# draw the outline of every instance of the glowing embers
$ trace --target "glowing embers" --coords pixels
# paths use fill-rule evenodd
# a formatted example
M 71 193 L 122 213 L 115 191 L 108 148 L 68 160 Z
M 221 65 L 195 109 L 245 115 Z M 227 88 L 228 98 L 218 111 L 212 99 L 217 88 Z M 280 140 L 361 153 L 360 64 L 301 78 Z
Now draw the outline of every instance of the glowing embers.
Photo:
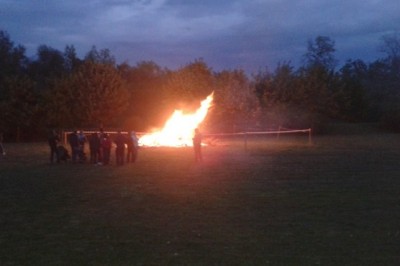
M 173 147 L 188 146 L 192 146 L 192 140 L 194 131 L 205 118 L 212 103 L 213 99 L 213 92 L 208 97 L 201 102 L 201 106 L 193 113 L 186 114 L 181 110 L 175 110 L 171 117 L 167 121 L 162 129 L 142 136 L 139 141 L 139 145 L 144 146 L 169 146 Z

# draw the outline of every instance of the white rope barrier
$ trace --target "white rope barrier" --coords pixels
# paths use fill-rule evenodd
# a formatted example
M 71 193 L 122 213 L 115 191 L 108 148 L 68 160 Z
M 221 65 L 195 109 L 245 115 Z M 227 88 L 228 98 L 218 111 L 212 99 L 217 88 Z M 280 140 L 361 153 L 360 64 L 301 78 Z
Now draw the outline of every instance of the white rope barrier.
M 219 133 L 209 134 L 205 134 L 203 135 L 211 137 L 226 136 L 244 136 L 244 144 L 246 152 L 247 150 L 247 145 L 248 141 L 247 137 L 253 135 L 265 135 L 276 134 L 278 139 L 280 136 L 280 134 L 301 133 L 308 133 L 308 143 L 311 144 L 312 142 L 312 130 L 311 128 L 305 129 L 298 129 L 290 130 L 285 128 L 285 130 L 281 130 L 282 127 L 280 127 L 279 130 L 263 131 L 256 131 L 232 133 Z
M 239 133 L 218 133 L 202 134 L 206 137 L 230 136 L 244 136 L 244 140 L 245 150 L 247 150 L 247 141 L 248 143 L 247 137 L 253 135 L 265 135 L 276 134 L 278 139 L 280 135 L 280 134 L 301 133 L 308 133 L 308 141 L 310 145 L 312 142 L 312 132 L 311 128 L 305 129 L 297 129 L 291 130 L 287 129 L 281 130 L 283 128 L 279 126 L 279 130 L 263 131 L 237 132 Z M 68 134 L 72 133 L 74 131 L 67 130 L 69 131 L 63 131 L 63 135 L 62 133 L 63 138 L 62 140 L 65 145 L 67 142 L 67 138 Z M 90 130 L 83 130 L 84 135 L 85 134 L 89 134 L 94 133 L 100 131 Z M 111 134 L 115 134 L 118 132 L 116 131 L 104 131 L 104 133 Z M 147 134 L 144 132 L 136 132 L 138 136 L 145 135 Z M 123 131 L 120 132 L 124 133 L 128 133 L 129 132 Z
M 311 129 L 310 128 L 308 129 L 289 130 L 283 130 L 267 131 L 263 131 L 247 132 L 229 133 L 219 133 L 203 134 L 206 136 L 228 136 L 251 135 L 258 135 L 277 134 L 298 133 L 311 133 Z

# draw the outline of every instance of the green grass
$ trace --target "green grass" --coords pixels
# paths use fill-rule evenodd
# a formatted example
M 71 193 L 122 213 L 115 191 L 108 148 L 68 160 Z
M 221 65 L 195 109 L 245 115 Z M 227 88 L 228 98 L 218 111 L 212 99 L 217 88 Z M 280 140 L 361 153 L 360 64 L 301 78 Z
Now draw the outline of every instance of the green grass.
M 23 144 L 5 144 L 8 154 L 0 162 L 0 265 L 400 265 L 400 135 L 370 133 L 315 137 L 309 146 L 306 138 L 291 139 L 284 137 L 278 140 L 274 138 L 249 140 L 246 152 L 242 140 L 221 140 L 218 146 L 204 147 L 204 163 L 195 164 L 191 148 L 141 148 L 137 163 L 121 166 L 97 166 L 85 164 L 48 165 L 48 149 L 45 143 Z

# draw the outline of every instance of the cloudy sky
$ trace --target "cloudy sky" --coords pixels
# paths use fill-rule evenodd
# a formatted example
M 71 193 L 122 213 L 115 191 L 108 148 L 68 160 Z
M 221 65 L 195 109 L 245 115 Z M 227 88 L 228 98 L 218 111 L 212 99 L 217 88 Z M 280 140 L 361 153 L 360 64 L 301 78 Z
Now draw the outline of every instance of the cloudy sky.
M 290 61 L 293 65 L 298 66 L 307 47 L 307 41 L 320 35 L 329 37 L 335 41 L 336 57 L 342 65 L 346 59 L 362 59 L 369 62 L 384 56 L 378 49 L 382 36 L 400 31 L 400 7 L 399 0 L 209 0 L 0 0 L 0 29 L 7 31 L 14 44 L 20 44 L 26 47 L 28 56 L 33 56 L 41 43 L 64 52 L 65 45 L 74 45 L 81 59 L 95 45 L 98 50 L 108 48 L 120 64 L 123 60 L 133 65 L 141 61 L 151 60 L 161 66 L 174 69 L 201 58 L 215 71 L 240 68 L 252 73 L 265 68 L 274 69 L 279 62 Z

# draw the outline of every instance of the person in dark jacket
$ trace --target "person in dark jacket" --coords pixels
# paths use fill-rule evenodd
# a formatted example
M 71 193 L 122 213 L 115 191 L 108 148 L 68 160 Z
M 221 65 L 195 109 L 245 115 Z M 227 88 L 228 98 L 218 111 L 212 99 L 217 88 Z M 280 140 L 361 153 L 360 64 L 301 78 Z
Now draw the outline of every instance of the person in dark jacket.
M 103 128 L 100 128 L 99 135 L 100 142 L 100 146 L 98 150 L 98 156 L 97 154 L 99 164 L 103 164 L 104 162 L 103 153 L 104 155 L 103 146 L 103 142 L 106 138 L 106 136 L 109 137 L 104 131 Z
M 6 154 L 5 150 L 3 146 L 3 132 L 0 132 L 0 158 L 3 156 L 7 155 Z
M 78 159 L 80 149 L 79 148 L 79 141 L 77 132 L 76 130 L 69 134 L 68 139 L 69 144 L 71 148 L 72 160 L 73 163 L 77 162 L 77 157 Z
M 135 131 L 131 131 L 130 135 L 127 138 L 127 156 L 126 158 L 128 163 L 130 162 L 134 163 L 136 161 L 138 152 L 139 145 L 138 144 L 138 138 L 136 135 Z
M 109 135 L 106 133 L 102 134 L 103 138 L 101 142 L 102 156 L 102 164 L 104 165 L 108 165 L 110 161 L 110 157 L 111 151 L 112 142 Z
M 97 164 L 99 161 L 98 155 L 99 155 L 100 144 L 100 140 L 99 135 L 97 132 L 94 132 L 90 135 L 89 140 L 90 158 L 90 163 L 93 164 Z
M 79 162 L 83 163 L 84 162 L 86 161 L 85 146 L 87 140 L 86 136 L 82 130 L 80 130 L 78 134 L 78 152 Z
M 60 140 L 59 136 L 58 135 L 55 130 L 51 130 L 48 137 L 48 142 L 50 149 L 50 163 L 54 163 L 54 158 L 58 164 L 59 163 L 59 159 L 57 147 Z
M 124 163 L 125 143 L 126 145 L 127 141 L 125 137 L 119 130 L 114 140 L 114 142 L 116 145 L 116 152 L 115 150 L 116 158 L 116 164 L 119 165 L 123 165 Z

